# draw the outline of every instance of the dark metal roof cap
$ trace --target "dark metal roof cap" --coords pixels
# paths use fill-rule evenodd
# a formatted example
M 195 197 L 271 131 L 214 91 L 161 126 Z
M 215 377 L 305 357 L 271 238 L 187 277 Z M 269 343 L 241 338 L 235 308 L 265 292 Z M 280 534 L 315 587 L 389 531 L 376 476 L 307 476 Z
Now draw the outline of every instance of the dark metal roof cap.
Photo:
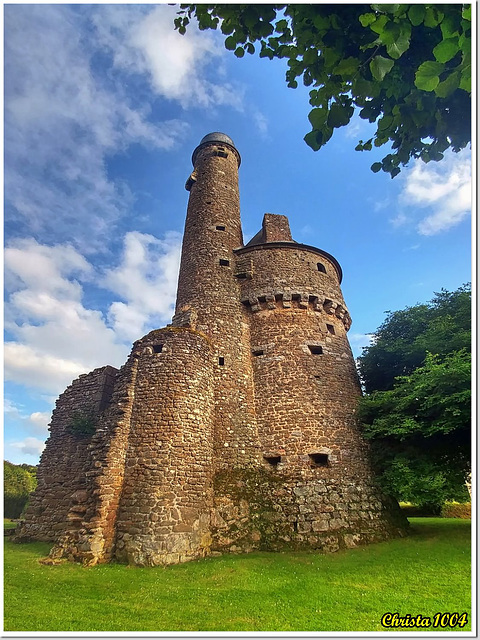
M 194 151 L 192 157 L 192 162 L 195 166 L 195 161 L 197 153 L 203 146 L 212 143 L 216 143 L 228 145 L 232 150 L 237 158 L 238 166 L 240 166 L 241 160 L 240 154 L 236 148 L 234 143 L 232 139 L 227 135 L 221 132 L 213 132 L 204 136 L 198 146 Z
M 233 140 L 227 135 L 221 132 L 212 132 L 203 137 L 200 143 L 200 145 L 207 142 L 222 142 L 230 145 L 235 147 Z

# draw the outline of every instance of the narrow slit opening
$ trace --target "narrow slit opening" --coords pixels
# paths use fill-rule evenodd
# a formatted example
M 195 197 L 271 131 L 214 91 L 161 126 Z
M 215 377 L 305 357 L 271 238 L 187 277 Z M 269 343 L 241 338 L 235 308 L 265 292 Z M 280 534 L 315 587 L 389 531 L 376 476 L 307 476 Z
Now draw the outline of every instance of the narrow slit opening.
M 308 455 L 311 460 L 313 466 L 327 466 L 329 461 L 329 455 L 326 453 L 312 453 Z
M 323 350 L 321 346 L 315 345 L 308 345 L 308 347 L 310 351 L 311 354 L 315 355 L 319 355 L 323 353 Z
M 278 466 L 278 465 L 281 461 L 281 456 L 279 455 L 271 455 L 267 456 L 264 456 L 264 460 L 270 465 L 274 467 Z

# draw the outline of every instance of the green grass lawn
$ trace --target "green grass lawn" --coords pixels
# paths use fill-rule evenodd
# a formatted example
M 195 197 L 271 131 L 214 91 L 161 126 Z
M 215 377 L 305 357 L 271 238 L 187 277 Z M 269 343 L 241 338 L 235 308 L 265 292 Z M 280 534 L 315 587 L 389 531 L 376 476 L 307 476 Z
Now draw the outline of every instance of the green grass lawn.
M 469 623 L 458 631 L 470 631 L 470 521 L 454 519 L 412 518 L 412 533 L 409 537 L 327 555 L 312 553 L 255 553 L 240 556 L 230 555 L 161 568 L 142 568 L 113 564 L 85 568 L 77 564 L 43 565 L 37 562 L 49 552 L 49 545 L 41 543 L 17 544 L 5 540 L 4 631 L 364 631 L 382 631 L 381 618 L 385 612 L 429 616 L 442 612 L 468 612 Z

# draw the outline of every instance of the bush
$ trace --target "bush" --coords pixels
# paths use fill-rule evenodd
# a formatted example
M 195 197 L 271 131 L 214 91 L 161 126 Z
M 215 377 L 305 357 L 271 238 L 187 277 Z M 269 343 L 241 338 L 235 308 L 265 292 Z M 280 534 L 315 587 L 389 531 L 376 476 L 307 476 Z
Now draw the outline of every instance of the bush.
M 448 518 L 452 518 L 471 519 L 471 503 L 448 502 L 443 505 L 441 513 L 442 517 Z
M 6 460 L 4 463 L 4 517 L 9 518 L 18 518 L 26 506 L 30 493 L 36 488 L 36 468 L 30 465 L 15 465 Z
M 438 517 L 442 508 L 437 505 L 416 505 L 409 503 L 402 503 L 401 501 L 400 506 L 402 511 L 406 517 Z
M 94 419 L 92 415 L 79 412 L 76 412 L 72 417 L 71 423 L 69 426 L 71 433 L 79 437 L 85 437 L 90 436 L 94 434 L 96 430 L 96 424 Z

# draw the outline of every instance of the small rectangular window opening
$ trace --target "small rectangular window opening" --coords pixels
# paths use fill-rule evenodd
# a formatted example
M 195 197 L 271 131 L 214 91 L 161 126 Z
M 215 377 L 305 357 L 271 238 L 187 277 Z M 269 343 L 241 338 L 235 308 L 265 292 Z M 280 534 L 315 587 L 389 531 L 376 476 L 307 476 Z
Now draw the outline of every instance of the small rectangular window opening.
M 308 345 L 309 351 L 310 349 L 311 354 L 315 355 L 319 355 L 323 353 L 323 350 L 321 346 L 315 345 Z
M 324 265 L 323 264 L 319 262 L 318 264 L 317 262 L 317 269 L 319 272 L 326 273 L 326 269 Z
M 328 324 L 326 326 L 329 333 L 333 335 L 335 335 L 334 325 Z
M 247 274 L 246 272 L 242 272 L 235 275 L 236 278 L 240 280 L 243 279 L 247 279 Z
M 218 363 L 220 366 L 224 366 L 225 361 L 223 356 L 218 358 Z
M 226 228 L 225 225 L 217 225 L 216 228 L 216 230 L 221 231 L 225 231 Z
M 161 353 L 163 349 L 164 344 L 156 344 L 158 345 L 153 345 L 153 352 L 156 353 Z
M 255 350 L 251 353 L 253 353 L 253 355 L 257 357 L 260 356 L 264 355 L 264 351 L 262 350 Z
M 328 454 L 324 453 L 310 453 L 309 456 L 313 465 L 318 466 L 327 466 L 329 461 L 329 457 Z
M 224 259 L 220 259 L 219 262 L 220 265 L 223 266 L 229 266 L 229 260 Z
M 276 467 L 281 461 L 281 456 L 279 455 L 271 455 L 269 456 L 264 456 L 264 460 L 270 464 L 271 466 Z

